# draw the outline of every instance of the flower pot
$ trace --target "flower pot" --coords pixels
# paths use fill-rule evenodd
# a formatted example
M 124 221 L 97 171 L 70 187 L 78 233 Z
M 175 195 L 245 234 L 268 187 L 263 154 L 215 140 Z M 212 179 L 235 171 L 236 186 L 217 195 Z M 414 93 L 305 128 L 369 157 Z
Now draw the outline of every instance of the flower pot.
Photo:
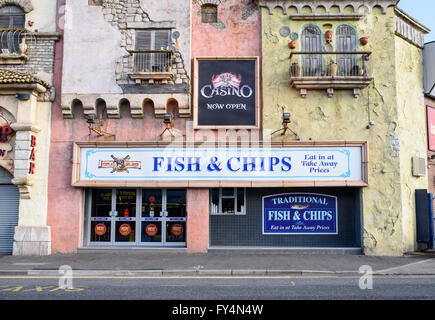
M 299 77 L 300 71 L 300 67 L 298 63 L 293 63 L 291 66 L 290 70 L 291 72 L 291 76 L 294 77 Z
M 19 45 L 20 54 L 24 55 L 25 54 L 26 54 L 28 47 L 26 43 L 26 39 L 24 36 L 20 44 Z
M 330 66 L 330 76 L 334 77 L 337 76 L 338 68 L 338 64 L 334 63 L 331 63 Z
M 369 40 L 367 37 L 363 37 L 359 39 L 361 40 L 360 41 L 361 45 L 365 46 L 366 45 L 368 44 Z
M 291 49 L 295 49 L 297 46 L 297 41 L 294 40 L 289 43 L 289 48 Z
M 330 30 L 328 30 L 327 32 L 326 30 L 325 37 L 327 43 L 331 43 L 333 39 L 333 32 Z

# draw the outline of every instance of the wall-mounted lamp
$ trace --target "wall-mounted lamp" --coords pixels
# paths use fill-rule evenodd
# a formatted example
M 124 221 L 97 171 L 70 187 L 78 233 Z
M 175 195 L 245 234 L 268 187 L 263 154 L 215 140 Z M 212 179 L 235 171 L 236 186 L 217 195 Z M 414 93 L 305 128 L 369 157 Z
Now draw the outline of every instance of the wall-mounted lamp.
M 272 135 L 278 132 L 282 131 L 281 136 L 285 135 L 288 130 L 292 132 L 296 137 L 299 141 L 300 139 L 300 138 L 296 132 L 295 132 L 288 126 L 291 121 L 291 114 L 287 112 L 283 112 L 285 111 L 285 107 L 283 104 L 282 109 L 282 128 L 277 130 L 272 133 Z
M 102 126 L 104 122 L 102 117 L 101 115 L 99 119 L 97 119 L 97 115 L 93 113 L 91 113 L 87 115 L 87 120 L 89 131 L 89 137 L 90 137 L 92 132 L 96 133 L 98 136 L 115 137 L 115 135 L 113 134 L 108 133 L 102 130 L 101 131 L 101 126 Z
M 17 93 L 16 96 L 17 99 L 21 101 L 26 101 L 30 99 L 30 94 L 26 93 Z
M 175 136 L 173 132 L 172 133 L 172 129 L 174 126 L 174 115 L 171 113 L 167 113 L 164 115 L 163 122 L 165 125 L 165 129 L 160 135 L 161 138 L 165 132 L 168 131 L 171 135 L 173 137 Z

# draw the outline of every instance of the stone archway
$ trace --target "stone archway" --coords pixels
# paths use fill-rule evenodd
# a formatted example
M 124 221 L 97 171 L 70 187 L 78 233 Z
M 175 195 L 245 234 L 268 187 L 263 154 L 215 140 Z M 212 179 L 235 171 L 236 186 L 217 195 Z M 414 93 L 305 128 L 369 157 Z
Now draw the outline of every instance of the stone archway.
M 13 5 L 21 7 L 25 12 L 26 13 L 28 13 L 34 9 L 34 8 L 30 0 L 0 0 L 0 8 L 10 5 Z

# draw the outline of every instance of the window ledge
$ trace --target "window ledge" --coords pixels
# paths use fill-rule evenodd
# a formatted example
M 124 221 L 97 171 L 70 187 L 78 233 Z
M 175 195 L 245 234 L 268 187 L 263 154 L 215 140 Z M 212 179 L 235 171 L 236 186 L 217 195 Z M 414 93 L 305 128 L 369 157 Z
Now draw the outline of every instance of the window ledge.
M 9 65 L 18 65 L 25 64 L 28 58 L 26 55 L 22 54 L 7 54 L 1 53 L 0 56 L 0 65 L 6 64 Z
M 291 77 L 290 83 L 293 87 L 300 90 L 300 94 L 302 98 L 305 98 L 307 94 L 307 89 L 317 90 L 321 90 L 326 89 L 327 91 L 328 97 L 332 97 L 335 89 L 353 89 L 353 93 L 356 99 L 360 96 L 360 90 L 367 87 L 371 83 L 373 79 L 372 77 L 358 76 L 350 76 L 346 77 L 338 76 L 334 77 L 330 76 L 323 77 Z
M 129 73 L 129 75 L 131 79 L 136 81 L 136 84 L 142 84 L 142 82 L 148 82 L 146 83 L 152 84 L 156 81 L 160 81 L 164 84 L 168 84 L 168 81 L 173 81 L 175 75 L 171 72 L 131 72 L 133 73 Z

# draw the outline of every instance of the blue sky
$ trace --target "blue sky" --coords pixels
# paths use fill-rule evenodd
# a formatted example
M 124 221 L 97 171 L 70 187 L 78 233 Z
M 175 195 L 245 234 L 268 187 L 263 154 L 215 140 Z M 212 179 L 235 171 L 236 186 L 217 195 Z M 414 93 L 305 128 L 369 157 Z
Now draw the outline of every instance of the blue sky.
M 425 36 L 425 42 L 435 41 L 435 0 L 401 0 L 398 5 L 399 9 L 400 8 L 427 27 L 432 30 L 431 33 Z

